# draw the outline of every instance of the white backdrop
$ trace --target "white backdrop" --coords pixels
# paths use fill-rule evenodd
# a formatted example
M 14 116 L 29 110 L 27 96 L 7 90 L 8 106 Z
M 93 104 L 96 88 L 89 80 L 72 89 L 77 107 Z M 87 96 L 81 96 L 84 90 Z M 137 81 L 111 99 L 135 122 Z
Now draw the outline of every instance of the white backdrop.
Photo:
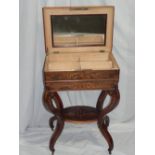
M 48 128 L 48 121 L 51 114 L 46 111 L 43 106 L 42 101 L 43 86 L 42 71 L 45 56 L 44 45 L 43 25 L 42 20 L 42 6 L 66 6 L 70 5 L 70 0 L 20 0 L 20 131 L 21 135 L 26 134 L 29 128 L 33 129 L 42 128 Z M 135 85 L 134 76 L 134 58 L 135 54 L 134 47 L 134 0 L 72 0 L 71 5 L 115 5 L 115 20 L 114 33 L 113 52 L 115 56 L 120 67 L 120 79 L 119 86 L 121 97 L 119 106 L 112 112 L 111 111 L 110 117 L 112 121 L 112 125 L 119 124 L 123 125 L 126 124 L 134 124 L 134 108 L 135 100 L 134 83 Z M 100 91 L 73 91 L 71 92 L 59 92 L 62 98 L 65 106 L 76 105 L 78 104 L 95 106 L 96 101 Z

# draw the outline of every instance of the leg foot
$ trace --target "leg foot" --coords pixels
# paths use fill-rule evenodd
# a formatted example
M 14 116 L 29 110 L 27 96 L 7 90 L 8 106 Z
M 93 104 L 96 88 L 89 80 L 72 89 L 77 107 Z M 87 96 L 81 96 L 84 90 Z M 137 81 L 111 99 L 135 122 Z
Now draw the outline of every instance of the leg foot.
M 55 144 L 60 135 L 61 134 L 64 127 L 64 121 L 62 117 L 61 116 L 57 116 L 54 118 L 52 117 L 53 118 L 52 121 L 52 123 L 55 118 L 57 120 L 56 128 L 51 138 L 49 147 L 50 147 L 51 152 L 52 150 L 52 155 L 54 155 L 55 150 L 54 147 Z
M 55 149 L 52 149 L 54 150 L 50 150 L 52 151 L 52 155 L 54 155 Z
M 112 153 L 112 150 L 108 149 L 109 155 L 113 154 Z

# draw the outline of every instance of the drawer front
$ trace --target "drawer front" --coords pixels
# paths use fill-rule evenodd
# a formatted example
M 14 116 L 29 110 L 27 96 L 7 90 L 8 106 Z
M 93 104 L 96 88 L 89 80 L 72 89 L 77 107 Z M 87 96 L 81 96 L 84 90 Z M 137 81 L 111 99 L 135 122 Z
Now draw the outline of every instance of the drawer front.
M 66 80 L 90 80 L 105 79 L 110 80 L 110 79 L 114 80 L 118 80 L 119 78 L 119 69 L 117 70 L 104 70 L 94 71 L 90 70 L 80 71 L 58 72 L 44 72 L 44 79 L 46 82 L 49 81 Z
M 72 90 L 87 90 L 100 89 L 109 90 L 113 89 L 113 88 L 118 82 L 118 80 L 93 80 L 89 81 L 85 80 L 77 81 L 79 80 L 70 80 L 72 81 L 67 80 L 65 81 L 59 81 L 45 82 L 45 86 L 47 90 L 54 91 Z

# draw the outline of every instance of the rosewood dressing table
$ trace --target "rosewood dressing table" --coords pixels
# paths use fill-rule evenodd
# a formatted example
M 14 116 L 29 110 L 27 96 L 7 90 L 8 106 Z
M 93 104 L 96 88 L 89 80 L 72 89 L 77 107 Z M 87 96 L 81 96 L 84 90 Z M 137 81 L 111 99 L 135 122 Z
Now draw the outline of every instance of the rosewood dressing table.
M 108 130 L 109 122 L 109 117 L 106 115 L 113 110 L 118 105 L 120 96 L 118 88 L 119 74 L 119 68 L 115 59 L 112 53 L 113 27 L 114 19 L 114 7 L 110 6 L 103 6 L 101 7 L 77 7 L 73 8 L 67 7 L 47 7 L 43 8 L 45 42 L 46 56 L 44 66 L 44 84 L 45 88 L 44 93 L 44 104 L 47 110 L 53 114 L 54 116 L 50 118 L 49 124 L 54 131 L 49 144 L 50 149 L 54 155 L 55 150 L 54 146 L 64 127 L 65 122 L 82 123 L 86 123 L 96 121 L 99 129 L 101 133 L 107 141 L 109 147 L 108 150 L 110 155 L 114 146 L 112 138 Z M 97 90 L 97 89 L 101 90 L 101 94 L 100 94 L 95 107 L 87 106 L 75 106 L 64 108 L 63 103 L 57 91 L 74 90 Z M 107 106 L 103 107 L 106 96 L 110 96 L 110 101 Z M 57 122 L 55 130 L 53 122 Z

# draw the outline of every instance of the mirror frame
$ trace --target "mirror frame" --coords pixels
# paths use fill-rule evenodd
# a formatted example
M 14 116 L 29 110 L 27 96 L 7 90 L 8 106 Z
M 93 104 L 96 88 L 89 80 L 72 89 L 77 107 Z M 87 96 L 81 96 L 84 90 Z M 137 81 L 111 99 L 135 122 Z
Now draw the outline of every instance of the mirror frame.
M 69 7 L 44 7 L 43 10 L 43 19 L 44 28 L 45 44 L 45 48 L 46 52 L 53 52 L 57 51 L 62 52 L 82 52 L 80 51 L 90 52 L 90 48 L 93 51 L 98 51 L 102 50 L 111 52 L 112 51 L 113 35 L 114 16 L 114 7 L 112 6 L 97 6 L 95 7 L 77 7 L 73 8 Z M 105 45 L 97 46 L 87 46 L 81 47 L 77 46 L 73 47 L 54 47 L 52 43 L 53 43 L 51 18 L 52 15 L 87 15 L 87 14 L 91 15 L 95 14 L 107 14 L 107 18 L 106 35 L 106 43 Z

